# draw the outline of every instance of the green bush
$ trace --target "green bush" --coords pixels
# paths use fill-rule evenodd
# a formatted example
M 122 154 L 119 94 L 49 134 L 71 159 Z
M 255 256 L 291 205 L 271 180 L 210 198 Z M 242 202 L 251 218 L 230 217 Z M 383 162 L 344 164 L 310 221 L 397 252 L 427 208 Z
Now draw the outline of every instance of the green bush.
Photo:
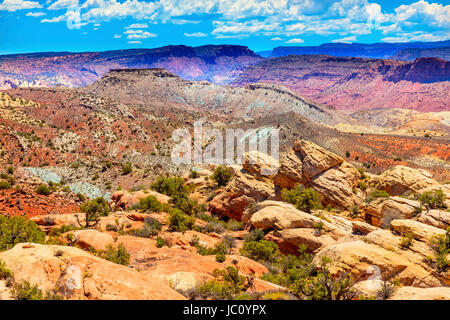
M 15 283 L 12 290 L 14 297 L 18 300 L 43 300 L 44 296 L 42 292 L 38 287 L 37 285 L 32 285 L 27 281 L 25 280 L 19 283 Z
M 162 211 L 163 207 L 161 203 L 159 202 L 155 196 L 150 195 L 150 196 L 143 198 L 142 197 L 139 201 L 139 207 L 142 211 L 147 212 L 158 212 Z
M 441 188 L 438 190 L 428 191 L 423 193 L 419 195 L 419 201 L 426 207 L 430 209 L 434 209 L 441 208 L 445 209 L 446 208 L 445 201 L 446 197 Z
M 86 214 L 85 225 L 86 228 L 89 228 L 90 226 L 94 226 L 98 223 L 99 219 L 103 216 L 107 216 L 110 212 L 110 208 L 108 202 L 104 198 L 100 197 L 93 200 L 89 200 L 84 203 L 80 206 L 80 210 Z
M 8 166 L 7 169 L 7 173 L 11 175 L 14 173 L 14 167 L 10 166 Z
M 17 216 L 7 217 L 0 214 L 0 251 L 6 250 L 10 249 L 19 243 L 29 242 L 38 243 L 44 243 L 45 239 L 45 233 L 41 230 L 37 224 L 27 218 L 23 216 Z
M 331 276 L 328 266 L 331 261 L 328 257 L 323 257 L 319 265 L 312 264 L 313 256 L 307 252 L 307 247 L 304 245 L 299 246 L 299 256 L 288 255 L 277 260 L 279 268 L 272 270 L 271 273 L 263 275 L 262 279 L 288 288 L 290 292 L 298 298 L 304 300 L 348 300 L 353 299 L 357 294 L 352 290 L 353 282 L 350 274 L 343 274 L 338 277 Z
M 116 248 L 111 244 L 110 244 L 105 248 L 107 249 L 99 252 L 98 251 L 98 255 L 104 259 L 105 259 L 114 263 L 123 265 L 128 266 L 130 261 L 130 255 L 126 250 L 123 244 L 119 244 L 117 248 Z
M 299 184 L 296 184 L 292 190 L 283 189 L 281 195 L 283 200 L 290 203 L 295 205 L 297 209 L 310 213 L 313 210 L 322 209 L 322 197 L 319 192 L 311 188 L 305 188 Z
M 164 239 L 160 237 L 157 237 L 156 242 L 156 246 L 157 248 L 161 248 L 164 247 L 165 243 Z
M 191 170 L 189 174 L 189 178 L 195 179 L 199 177 L 199 173 L 197 171 L 193 170 Z
M 410 248 L 413 243 L 414 238 L 412 233 L 403 233 L 400 242 L 400 246 L 403 248 Z
M 48 196 L 50 193 L 50 189 L 48 185 L 46 184 L 42 184 L 38 186 L 36 190 L 37 193 L 43 195 Z
M 444 272 L 450 267 L 450 262 L 447 257 L 450 253 L 450 227 L 447 227 L 446 234 L 434 236 L 431 241 L 431 246 L 435 253 L 436 266 L 439 271 Z
M 0 280 L 5 279 L 11 278 L 12 277 L 12 273 L 6 266 L 4 262 L 0 260 Z
M 244 241 L 247 242 L 258 241 L 263 240 L 265 235 L 263 230 L 261 229 L 256 229 L 252 230 L 244 236 Z
M 171 213 L 170 212 L 169 222 L 169 226 L 173 231 L 177 231 L 184 232 L 188 230 L 192 229 L 195 223 L 195 218 L 184 213 L 178 209 L 173 209 Z
M 132 172 L 133 168 L 131 163 L 127 163 L 122 166 L 122 174 L 125 175 L 130 174 Z
M 378 198 L 388 198 L 391 196 L 386 191 L 382 190 L 375 189 L 375 190 L 370 193 L 366 198 L 366 203 L 369 203 Z
M 205 299 L 220 300 L 228 300 L 235 299 L 243 294 L 250 288 L 254 286 L 254 275 L 243 276 L 239 274 L 239 270 L 233 266 L 228 266 L 223 270 L 215 269 L 213 272 L 214 280 L 207 281 L 199 286 L 194 294 L 194 297 Z
M 269 261 L 267 262 L 275 261 L 281 254 L 279 250 L 278 245 L 270 241 L 264 240 L 258 241 L 251 241 L 244 244 L 241 250 L 242 254 L 256 261 Z
M 158 220 L 150 218 L 146 218 L 145 220 L 144 218 L 144 224 L 142 228 L 140 229 L 134 229 L 129 231 L 130 234 L 134 236 L 146 238 L 149 238 L 158 234 L 162 227 L 162 225 Z
M 10 189 L 11 187 L 10 183 L 9 182 L 5 180 L 1 180 L 0 183 L 0 190 Z
M 179 177 L 171 177 L 159 176 L 155 182 L 151 186 L 152 189 L 158 192 L 166 195 L 170 197 L 178 196 L 182 197 L 186 197 L 189 193 L 188 187 L 184 184 L 184 179 Z
M 177 208 L 183 212 L 189 215 L 195 215 L 201 212 L 202 211 L 204 211 L 202 206 L 198 204 L 198 202 L 183 195 L 175 195 L 170 199 L 170 203 L 171 203 Z
M 228 168 L 225 166 L 218 166 L 215 170 L 212 176 L 212 177 L 216 182 L 218 185 L 219 186 L 224 186 L 228 184 L 232 177 L 232 170 Z
M 225 253 L 221 252 L 218 252 L 216 255 L 216 261 L 221 263 L 225 261 L 226 260 L 226 256 Z

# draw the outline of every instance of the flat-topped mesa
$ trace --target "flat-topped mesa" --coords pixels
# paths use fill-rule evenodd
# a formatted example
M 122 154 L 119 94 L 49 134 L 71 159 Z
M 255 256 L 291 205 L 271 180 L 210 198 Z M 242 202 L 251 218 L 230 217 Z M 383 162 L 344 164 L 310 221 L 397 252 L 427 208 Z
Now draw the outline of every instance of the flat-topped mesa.
M 134 69 L 125 68 L 121 69 L 112 69 L 107 73 L 103 76 L 105 77 L 112 74 L 125 74 L 144 75 L 153 75 L 159 77 L 178 77 L 178 76 L 167 70 L 163 68 L 138 68 Z

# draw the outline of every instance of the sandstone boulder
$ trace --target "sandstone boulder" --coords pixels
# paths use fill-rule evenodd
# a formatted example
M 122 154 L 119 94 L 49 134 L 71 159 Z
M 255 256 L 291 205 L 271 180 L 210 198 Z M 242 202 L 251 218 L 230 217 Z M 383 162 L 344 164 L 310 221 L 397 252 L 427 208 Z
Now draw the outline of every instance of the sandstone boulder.
M 318 231 L 311 228 L 296 228 L 292 229 L 278 230 L 272 233 L 273 237 L 269 239 L 277 243 L 283 253 L 297 254 L 299 246 L 303 245 L 307 246 L 309 252 L 315 253 L 316 252 L 324 247 L 332 245 L 336 243 L 336 240 L 331 237 L 330 235 L 325 232 Z
M 167 285 L 151 281 L 141 273 L 125 266 L 116 264 L 92 255 L 80 249 L 66 246 L 55 246 L 26 243 L 17 244 L 12 250 L 0 252 L 0 258 L 13 273 L 15 281 L 27 280 L 32 284 L 36 284 L 44 292 L 56 289 L 60 290 L 70 299 L 110 300 L 133 299 L 145 300 L 164 299 L 184 299 L 184 297 Z
M 442 235 L 446 233 L 446 231 L 442 229 L 438 228 L 412 220 L 405 219 L 407 220 L 395 220 L 391 221 L 391 225 L 394 230 L 402 234 L 405 233 L 411 233 L 417 239 L 422 241 L 429 242 L 431 238 L 437 235 Z
M 109 234 L 100 232 L 96 230 L 90 229 L 84 230 L 78 230 L 73 232 L 75 241 L 81 248 L 88 249 L 92 248 L 96 250 L 105 250 L 108 245 L 113 243 L 114 241 L 113 237 Z
M 391 195 L 401 195 L 407 192 L 418 192 L 425 188 L 439 186 L 439 183 L 433 179 L 431 173 L 422 169 L 415 169 L 402 165 L 398 165 L 384 172 L 370 181 L 372 183 L 379 189 L 387 191 Z
M 113 193 L 110 199 L 114 202 L 114 207 L 116 210 L 120 208 L 125 209 L 130 208 L 139 203 L 140 199 L 145 198 L 151 195 L 155 197 L 162 203 L 168 203 L 171 197 L 164 195 L 152 190 L 150 190 L 131 192 L 121 190 Z
M 381 276 L 383 280 L 388 280 L 395 277 L 399 279 L 402 284 L 411 286 L 426 287 L 440 286 L 441 283 L 432 273 L 421 266 L 411 262 L 401 254 L 383 248 L 377 245 L 358 240 L 354 241 L 340 243 L 326 247 L 319 251 L 313 260 L 313 263 L 319 264 L 323 257 L 327 257 L 331 259 L 330 273 L 338 275 L 346 272 L 350 273 L 356 281 L 366 280 L 373 272 L 373 268 L 379 268 Z
M 444 229 L 450 227 L 450 212 L 441 210 L 439 210 L 433 209 L 428 211 L 424 210 L 414 219 L 422 223 L 430 225 L 436 227 Z
M 421 288 L 405 286 L 400 288 L 395 291 L 393 295 L 388 300 L 450 300 L 450 287 Z
M 378 226 L 388 227 L 390 222 L 395 219 L 410 219 L 419 212 L 421 206 L 420 202 L 413 200 L 406 199 L 398 196 L 394 196 L 386 200 L 382 199 L 374 200 L 364 208 L 364 213 L 366 221 L 373 225 Z

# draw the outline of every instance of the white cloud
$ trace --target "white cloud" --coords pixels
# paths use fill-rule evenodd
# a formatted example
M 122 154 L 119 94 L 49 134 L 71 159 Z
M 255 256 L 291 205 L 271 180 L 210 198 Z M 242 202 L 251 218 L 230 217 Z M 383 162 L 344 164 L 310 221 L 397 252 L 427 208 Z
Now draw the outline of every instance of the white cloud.
M 336 43 L 350 43 L 355 42 L 357 41 L 356 36 L 348 36 L 350 37 L 346 37 L 339 39 L 332 40 L 331 42 Z
M 344 41 L 354 36 L 367 35 L 377 31 L 382 32 L 386 39 L 398 37 L 403 38 L 441 38 L 450 28 L 450 6 L 421 0 L 410 4 L 400 5 L 391 13 L 387 13 L 377 0 L 235 0 L 157 0 L 153 1 L 141 0 L 80 0 L 82 12 L 81 19 L 83 23 L 95 23 L 115 19 L 132 18 L 138 21 L 127 27 L 127 31 L 148 28 L 149 24 L 162 23 L 170 23 L 179 25 L 200 23 L 202 15 L 214 16 L 216 20 L 212 22 L 213 30 L 209 33 L 216 38 L 245 38 L 251 36 L 260 36 L 298 38 L 308 35 L 334 36 Z M 53 10 L 65 9 L 79 0 L 54 0 L 48 9 Z M 26 0 L 5 0 L 0 6 L 5 7 L 5 3 L 39 3 Z M 421 35 L 405 35 L 414 31 L 422 31 Z M 194 17 L 198 20 L 189 20 L 185 17 Z M 46 21 L 59 20 L 59 16 Z
M 48 19 L 45 19 L 41 20 L 41 23 L 58 23 L 66 20 L 66 15 L 62 15 Z
M 38 2 L 33 1 L 17 0 L 4 0 L 0 5 L 0 11 L 5 11 L 14 12 L 18 10 L 28 9 L 41 8 L 42 8 L 42 5 Z
M 270 39 L 273 41 L 282 41 L 282 38 L 278 37 L 275 37 Z
M 37 17 L 43 16 L 47 14 L 43 12 L 28 12 L 26 15 L 26 16 Z
M 300 38 L 295 38 L 291 39 L 285 42 L 288 43 L 304 43 L 304 40 Z
M 60 10 L 70 8 L 74 8 L 79 6 L 79 1 L 77 0 L 58 0 L 54 2 L 46 9 L 51 10 Z
M 148 25 L 146 24 L 133 24 L 129 26 L 124 29 L 137 29 L 148 28 Z
M 157 34 L 148 32 L 139 32 L 141 33 L 129 34 L 127 37 L 127 39 L 144 39 L 157 37 Z
M 113 38 L 114 37 L 116 39 L 118 39 L 122 37 L 122 35 L 114 34 Z
M 128 41 L 129 44 L 142 44 L 142 41 Z
M 183 34 L 187 37 L 206 37 L 207 35 L 206 33 L 200 32 L 197 32 L 193 33 L 185 33 Z

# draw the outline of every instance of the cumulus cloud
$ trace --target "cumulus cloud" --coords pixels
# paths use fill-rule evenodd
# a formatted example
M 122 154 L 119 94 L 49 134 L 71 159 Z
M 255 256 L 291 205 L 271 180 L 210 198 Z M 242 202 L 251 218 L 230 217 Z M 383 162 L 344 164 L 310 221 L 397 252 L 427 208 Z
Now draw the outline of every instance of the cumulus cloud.
M 42 8 L 42 5 L 38 2 L 33 1 L 17 0 L 4 0 L 0 5 L 0 11 L 5 11 L 14 12 L 18 10 L 41 8 Z
M 126 27 L 125 29 L 137 29 L 148 28 L 148 25 L 144 23 L 145 24 L 141 24 L 137 23 L 139 24 L 131 24 L 131 25 Z
M 129 44 L 142 44 L 142 41 L 128 41 Z
M 352 41 L 353 36 L 367 35 L 377 31 L 382 32 L 384 39 L 442 38 L 450 28 L 450 5 L 432 3 L 427 0 L 420 0 L 413 3 L 400 5 L 388 14 L 377 0 L 232 0 L 157 0 L 153 1 L 139 0 L 80 0 L 81 16 L 82 23 L 93 23 L 115 19 L 132 18 L 137 22 L 126 28 L 130 30 L 145 29 L 150 24 L 160 23 L 185 24 L 198 24 L 203 17 L 214 17 L 210 34 L 216 38 L 242 38 L 253 36 L 285 37 L 298 39 L 304 35 L 317 35 L 341 37 L 335 40 Z M 4 0 L 0 7 L 5 8 L 7 3 L 10 11 L 40 3 L 26 0 Z M 58 10 L 73 6 L 79 0 L 56 0 L 47 9 Z M 61 18 L 59 16 L 48 19 L 47 23 Z M 189 20 L 185 17 L 196 17 L 198 20 Z M 421 34 L 410 34 L 415 31 L 421 31 Z
M 273 41 L 282 41 L 282 38 L 278 37 L 275 37 L 270 39 Z
M 183 34 L 187 37 L 206 37 L 207 35 L 206 33 L 200 32 L 197 32 L 193 33 L 185 33 Z
M 304 43 L 304 40 L 300 38 L 295 38 L 291 39 L 285 42 L 288 43 Z
M 336 43 L 350 43 L 355 42 L 357 41 L 356 36 L 348 36 L 350 37 L 346 37 L 339 39 L 332 40 L 331 42 Z
M 118 39 L 122 37 L 122 35 L 114 34 L 113 38 Z
M 157 34 L 148 32 L 144 31 L 146 32 L 140 32 L 132 34 L 129 34 L 127 37 L 127 39 L 144 39 L 157 37 Z
M 60 10 L 70 8 L 74 8 L 79 6 L 79 1 L 77 0 L 58 0 L 54 2 L 48 7 L 46 8 L 49 10 Z
M 37 17 L 43 16 L 47 14 L 43 12 L 28 12 L 26 15 L 26 16 Z

